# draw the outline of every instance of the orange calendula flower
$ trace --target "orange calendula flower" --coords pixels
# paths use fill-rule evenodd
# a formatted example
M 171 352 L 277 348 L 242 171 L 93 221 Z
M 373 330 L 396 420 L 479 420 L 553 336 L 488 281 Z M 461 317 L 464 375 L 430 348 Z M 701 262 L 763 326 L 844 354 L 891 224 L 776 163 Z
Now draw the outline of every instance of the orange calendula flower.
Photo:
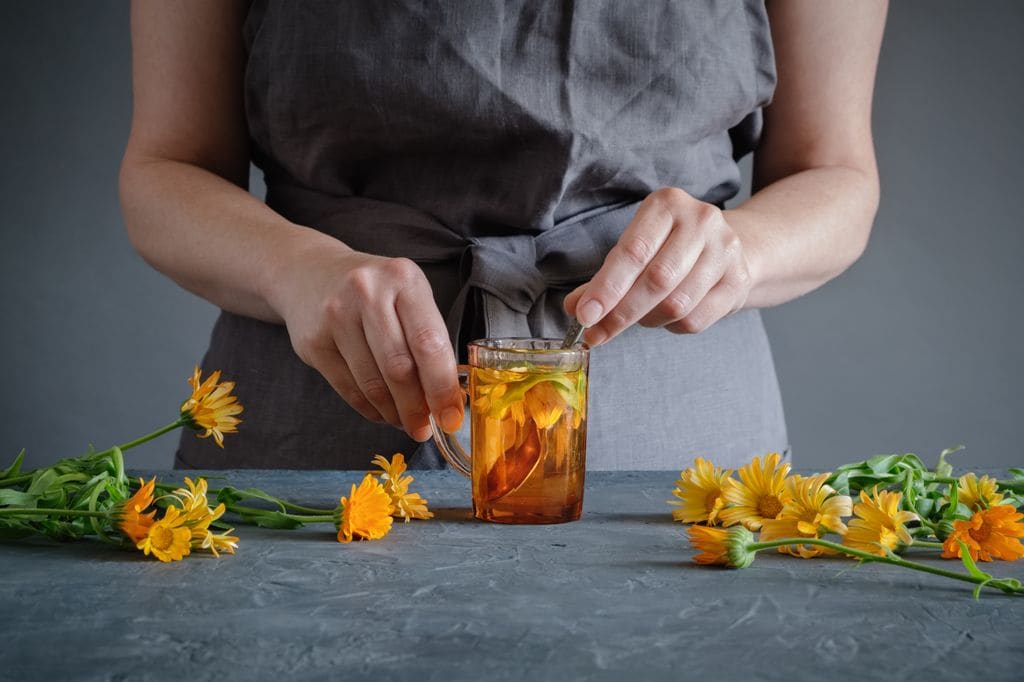
M 237 432 L 237 425 L 242 421 L 233 415 L 242 413 L 243 407 L 231 393 L 235 386 L 234 382 L 227 381 L 219 384 L 220 371 L 213 372 L 205 381 L 201 381 L 200 369 L 196 366 L 193 376 L 188 380 L 193 389 L 190 398 L 181 405 L 181 416 L 189 427 L 202 432 L 199 436 L 204 438 L 212 435 L 217 445 L 223 449 L 223 434 Z
M 154 522 L 143 539 L 137 543 L 137 547 L 147 555 L 153 554 L 156 558 L 163 562 L 177 561 L 190 554 L 192 532 L 185 522 L 185 518 L 177 507 L 169 506 L 166 510 L 164 517 Z
M 987 475 L 983 475 L 980 479 L 973 473 L 968 473 L 958 479 L 958 501 L 973 511 L 998 506 L 1003 500 L 1003 494 L 998 492 L 996 479 L 991 478 Z
M 721 511 L 725 505 L 724 490 L 733 484 L 731 477 L 733 470 L 724 470 L 699 457 L 695 459 L 694 466 L 683 471 L 676 483 L 676 488 L 672 494 L 680 501 L 668 501 L 678 507 L 672 511 L 673 519 L 685 523 L 694 523 L 705 522 L 709 525 L 715 525 Z
M 140 487 L 133 496 L 124 502 L 118 515 L 120 531 L 134 543 L 138 543 L 147 536 L 150 528 L 153 524 L 156 510 L 144 513 L 152 504 L 156 479 L 155 477 L 146 483 L 139 479 Z
M 382 538 L 390 531 L 393 521 L 392 516 L 393 506 L 390 497 L 376 477 L 367 473 L 358 487 L 353 483 L 349 497 L 341 497 L 337 521 L 338 533 L 337 538 L 339 542 L 347 543 L 354 539 L 369 540 Z
M 1011 561 L 1024 557 L 1024 545 L 1019 538 L 1024 537 L 1024 515 L 1010 505 L 1001 505 L 977 511 L 970 520 L 958 520 L 954 522 L 954 530 L 944 542 L 942 558 L 958 558 L 963 554 L 958 540 L 965 544 L 972 559 L 986 561 L 990 561 L 994 558 Z
M 755 457 L 752 462 L 738 470 L 740 481 L 734 481 L 723 493 L 727 506 L 719 514 L 724 525 L 729 526 L 740 523 L 751 530 L 759 530 L 764 520 L 777 518 L 791 497 L 785 488 L 785 480 L 791 466 L 787 463 L 780 464 L 780 454 L 771 452 L 765 458 L 763 466 L 759 458 Z
M 371 472 L 373 476 L 378 476 L 383 487 L 389 496 L 393 507 L 392 516 L 404 518 L 407 523 L 411 518 L 428 519 L 433 517 L 433 513 L 428 510 L 427 501 L 418 493 L 409 493 L 409 486 L 415 477 L 403 475 L 407 468 L 403 453 L 395 453 L 390 462 L 383 456 L 378 454 L 373 458 L 373 463 L 381 468 L 381 472 Z
M 790 498 L 777 519 L 768 519 L 763 522 L 759 542 L 796 537 L 819 538 L 825 531 L 842 535 L 848 531 L 841 518 L 852 514 L 852 501 L 849 496 L 836 494 L 832 488 L 824 483 L 831 474 L 824 473 L 805 478 L 797 474 L 786 480 L 786 488 Z M 825 553 L 834 553 L 833 550 L 812 545 L 793 545 L 779 547 L 780 552 L 803 558 L 810 558 Z
M 881 556 L 886 556 L 889 551 L 895 550 L 900 543 L 907 545 L 911 544 L 912 539 L 904 524 L 910 521 L 917 520 L 918 516 L 912 512 L 899 510 L 902 492 L 878 491 L 876 487 L 870 497 L 864 489 L 860 493 L 861 502 L 853 506 L 853 513 L 857 517 L 849 522 L 849 528 L 843 539 L 843 545 Z
M 691 525 L 686 529 L 692 547 L 700 552 L 694 556 L 695 563 L 707 565 L 721 565 L 737 568 L 747 568 L 752 562 L 756 553 L 747 548 L 753 541 L 753 534 L 743 526 L 726 529 L 695 525 Z

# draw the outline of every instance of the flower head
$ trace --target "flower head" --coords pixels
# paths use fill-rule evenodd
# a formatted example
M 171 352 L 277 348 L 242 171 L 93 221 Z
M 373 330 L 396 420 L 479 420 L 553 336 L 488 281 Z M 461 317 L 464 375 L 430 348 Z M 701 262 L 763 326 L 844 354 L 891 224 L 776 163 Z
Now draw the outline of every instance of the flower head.
M 382 538 L 390 531 L 393 521 L 391 516 L 393 509 L 391 498 L 377 479 L 371 474 L 367 474 L 358 487 L 353 483 L 349 497 L 341 497 L 339 511 L 337 515 L 338 541 L 346 543 L 354 539 L 369 540 Z
M 222 503 L 218 504 L 216 508 L 210 508 L 207 496 L 207 480 L 200 477 L 194 482 L 186 476 L 185 483 L 189 487 L 176 489 L 173 494 L 181 506 L 185 524 L 190 528 L 191 532 L 192 547 L 209 549 L 213 546 L 212 533 L 209 529 L 210 525 L 225 513 L 227 507 Z M 218 556 L 215 546 L 213 553 Z M 236 543 L 238 538 L 233 538 Z
M 154 522 L 155 510 L 143 514 L 152 504 L 156 479 L 154 477 L 146 484 L 139 478 L 140 487 L 133 496 L 124 502 L 118 513 L 118 523 L 120 530 L 135 544 L 145 538 Z
M 825 531 L 844 535 L 848 530 L 841 518 L 852 514 L 852 501 L 849 496 L 836 494 L 832 488 L 824 483 L 831 474 L 825 473 L 805 478 L 796 474 L 785 482 L 790 498 L 777 519 L 764 520 L 759 541 L 765 541 L 796 537 L 819 538 Z M 803 558 L 810 558 L 825 553 L 832 553 L 832 550 L 812 545 L 793 545 L 780 547 L 778 551 Z
M 685 523 L 707 522 L 708 525 L 715 525 L 721 510 L 725 505 L 724 490 L 732 484 L 732 470 L 724 470 L 699 457 L 694 461 L 694 467 L 683 470 L 672 494 L 680 500 L 668 502 L 678 507 L 671 512 L 675 520 Z
M 980 479 L 973 473 L 967 473 L 958 480 L 958 501 L 974 511 L 999 505 L 1003 500 L 1003 495 L 997 491 L 997 481 L 984 474 Z
M 754 539 L 752 533 L 744 527 L 740 526 L 727 529 L 723 529 L 697 525 L 691 525 L 687 530 L 691 545 L 701 552 L 693 557 L 696 563 L 708 565 L 723 565 L 735 568 L 747 568 L 753 561 L 756 553 L 748 548 Z
M 198 547 L 210 551 L 214 556 L 219 557 L 219 553 L 222 552 L 233 554 L 238 545 L 239 538 L 230 534 L 235 529 L 231 528 L 222 533 L 217 534 L 207 530 L 199 543 Z
M 763 466 L 759 458 L 755 457 L 751 463 L 739 469 L 740 482 L 734 481 L 723 493 L 727 506 L 719 515 L 725 526 L 741 523 L 751 530 L 758 530 L 765 519 L 775 519 L 780 515 L 784 506 L 789 500 L 789 494 L 785 488 L 785 480 L 790 468 L 788 463 L 780 464 L 780 457 L 778 453 L 770 453 L 765 458 Z
M 899 510 L 902 494 L 901 492 L 878 491 L 876 486 L 870 497 L 864 489 L 860 493 L 861 502 L 853 506 L 853 513 L 857 517 L 849 522 L 849 529 L 843 539 L 843 545 L 881 556 L 886 556 L 889 551 L 895 550 L 898 544 L 910 545 L 912 539 L 904 524 L 919 518 L 914 512 Z
M 415 477 L 403 475 L 407 467 L 402 453 L 395 453 L 390 462 L 383 456 L 378 454 L 372 461 L 383 471 L 370 473 L 378 477 L 384 489 L 390 497 L 393 508 L 392 516 L 404 518 L 407 523 L 411 518 L 428 519 L 433 517 L 433 513 L 428 510 L 427 501 L 418 493 L 410 493 L 408 489 Z
M 994 558 L 1012 561 L 1024 557 L 1024 545 L 1019 538 L 1024 537 L 1024 515 L 1011 505 L 1001 505 L 977 511 L 970 520 L 959 520 L 954 522 L 954 530 L 944 542 L 942 558 L 961 557 L 962 551 L 958 540 L 965 544 L 972 559 L 986 561 L 990 561 Z
M 196 366 L 193 376 L 188 380 L 192 388 L 192 396 L 181 405 L 181 415 L 186 424 L 197 431 L 205 430 L 198 436 L 204 438 L 212 435 L 217 445 L 223 449 L 223 434 L 237 432 L 237 425 L 242 421 L 233 415 L 241 414 L 243 409 L 236 396 L 230 395 L 236 383 L 228 381 L 219 384 L 220 371 L 213 372 L 205 381 L 201 381 L 200 369 Z
M 192 532 L 185 523 L 185 519 L 177 507 L 169 506 L 166 511 L 164 517 L 156 521 L 149 528 L 146 536 L 137 543 L 137 547 L 147 555 L 152 554 L 162 562 L 178 561 L 190 553 Z

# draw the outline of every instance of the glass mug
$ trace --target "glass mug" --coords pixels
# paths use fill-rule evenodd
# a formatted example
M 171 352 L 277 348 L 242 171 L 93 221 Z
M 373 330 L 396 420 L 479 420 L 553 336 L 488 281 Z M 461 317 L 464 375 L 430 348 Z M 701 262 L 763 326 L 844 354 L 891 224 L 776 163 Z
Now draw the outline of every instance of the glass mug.
M 582 344 L 563 350 L 561 340 L 526 338 L 481 339 L 468 344 L 468 365 L 459 365 L 460 382 L 467 396 L 471 435 L 470 455 L 465 451 L 455 436 L 442 431 L 432 419 L 431 424 L 436 443 L 450 466 L 472 480 L 472 497 L 475 518 L 506 524 L 561 523 L 576 520 L 581 514 L 584 489 L 589 348 Z

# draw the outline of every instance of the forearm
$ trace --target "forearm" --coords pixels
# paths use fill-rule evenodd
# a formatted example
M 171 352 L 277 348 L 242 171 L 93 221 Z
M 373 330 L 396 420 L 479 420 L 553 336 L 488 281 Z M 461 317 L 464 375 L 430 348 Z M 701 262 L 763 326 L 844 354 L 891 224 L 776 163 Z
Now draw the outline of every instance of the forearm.
M 287 265 L 287 259 L 302 249 L 348 249 L 342 243 L 314 230 L 291 223 L 242 188 L 199 166 L 168 159 L 145 157 L 129 154 L 123 163 L 120 180 L 121 201 L 129 236 L 134 246 L 147 262 L 183 287 L 226 310 L 274 323 L 282 322 L 282 315 L 271 302 L 271 285 Z
M 872 165 L 870 170 L 836 165 L 815 167 L 786 176 L 766 186 L 737 208 L 725 212 L 726 219 L 740 236 L 751 279 L 751 289 L 745 304 L 746 308 L 767 307 L 789 301 L 813 290 L 843 272 L 863 253 L 878 205 L 878 179 Z

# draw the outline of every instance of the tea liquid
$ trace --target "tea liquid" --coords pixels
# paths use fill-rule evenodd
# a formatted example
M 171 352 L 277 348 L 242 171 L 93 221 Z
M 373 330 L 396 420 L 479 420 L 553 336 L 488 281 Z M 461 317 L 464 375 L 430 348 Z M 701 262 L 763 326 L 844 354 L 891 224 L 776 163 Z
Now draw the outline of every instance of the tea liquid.
M 558 523 L 579 519 L 582 507 L 585 460 L 587 387 L 585 371 L 524 366 L 505 369 L 470 368 L 470 395 L 473 402 L 471 431 L 473 459 L 472 471 L 474 511 L 478 518 L 499 523 Z

